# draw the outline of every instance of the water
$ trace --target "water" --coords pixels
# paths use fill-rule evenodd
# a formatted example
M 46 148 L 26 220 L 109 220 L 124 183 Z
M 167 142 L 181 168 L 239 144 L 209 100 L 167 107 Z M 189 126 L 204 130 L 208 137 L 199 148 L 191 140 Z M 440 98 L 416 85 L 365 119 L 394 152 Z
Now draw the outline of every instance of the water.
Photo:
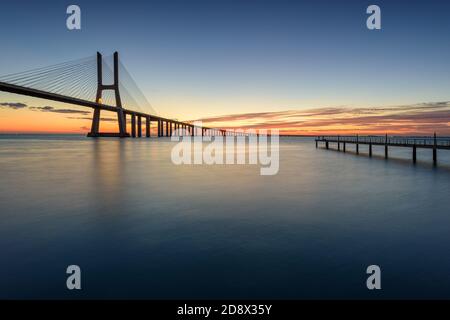
M 0 141 L 0 253 L 0 298 L 330 298 L 450 298 L 450 151 L 438 151 L 438 168 L 431 167 L 431 150 L 419 151 L 419 164 L 413 166 L 409 149 L 391 149 L 389 161 L 382 159 L 382 148 L 373 151 L 381 156 L 372 157 L 315 148 L 313 140 L 306 138 L 280 138 L 280 172 L 274 176 L 259 176 L 259 165 L 208 166 L 174 166 L 170 160 L 170 150 L 174 144 L 167 139 L 90 139 L 78 136 L 1 136 Z M 73 263 L 82 268 L 82 291 L 66 290 L 66 267 Z M 366 290 L 366 266 L 378 264 L 382 271 L 382 291 Z

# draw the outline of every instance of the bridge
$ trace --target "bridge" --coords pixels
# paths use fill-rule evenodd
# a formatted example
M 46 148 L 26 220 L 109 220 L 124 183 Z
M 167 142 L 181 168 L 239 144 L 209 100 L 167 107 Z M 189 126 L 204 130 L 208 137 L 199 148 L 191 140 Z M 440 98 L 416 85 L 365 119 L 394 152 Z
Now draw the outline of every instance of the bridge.
M 0 78 L 0 91 L 60 102 L 93 109 L 92 125 L 88 137 L 143 137 L 142 130 L 145 121 L 145 137 L 151 137 L 151 123 L 155 122 L 157 126 L 157 137 L 171 136 L 177 132 L 181 132 L 185 135 L 237 135 L 242 133 L 215 128 L 196 126 L 192 123 L 179 121 L 158 116 L 125 68 L 119 61 L 117 51 L 113 55 L 113 64 L 112 69 L 105 61 L 98 51 L 96 57 L 89 57 L 23 72 L 7 75 Z M 101 110 L 117 113 L 118 132 L 100 132 Z M 123 74 L 127 80 L 125 83 L 119 82 L 119 73 Z M 127 130 L 127 122 L 131 122 L 131 135 Z M 109 80 L 106 85 L 103 80 Z
M 315 139 L 316 147 L 318 149 L 319 143 L 323 143 L 326 149 L 330 149 L 330 143 L 337 145 L 337 150 L 340 151 L 342 146 L 343 152 L 346 152 L 346 148 L 347 144 L 354 144 L 356 153 L 359 154 L 359 145 L 368 145 L 369 149 L 369 156 L 372 157 L 373 153 L 373 145 L 384 146 L 384 153 L 385 159 L 388 159 L 390 146 L 395 147 L 406 147 L 412 149 L 412 159 L 415 164 L 417 160 L 417 148 L 432 149 L 433 163 L 437 164 L 437 149 L 450 150 L 450 138 L 438 138 L 435 132 L 433 137 L 413 137 L 391 136 L 386 135 L 384 136 L 361 136 L 357 135 L 353 136 L 320 136 Z

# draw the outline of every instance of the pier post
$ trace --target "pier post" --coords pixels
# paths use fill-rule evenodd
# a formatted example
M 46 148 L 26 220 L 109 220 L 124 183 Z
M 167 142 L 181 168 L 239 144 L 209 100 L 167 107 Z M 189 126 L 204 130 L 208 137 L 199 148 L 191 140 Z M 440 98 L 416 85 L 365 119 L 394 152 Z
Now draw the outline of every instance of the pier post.
M 340 136 L 338 135 L 337 139 L 338 143 L 337 141 L 338 151 L 340 151 Z
M 359 154 L 359 135 L 356 135 L 356 154 Z
M 169 121 L 166 121 L 166 136 L 169 136 Z
M 346 150 L 346 142 L 343 142 L 343 151 L 345 154 Z
M 158 119 L 158 137 L 161 137 L 162 130 L 161 125 L 161 121 L 162 120 Z
M 148 115 L 146 118 L 146 137 L 150 137 L 150 123 L 151 119 Z
M 329 149 L 329 143 L 330 142 L 326 141 L 326 149 Z
M 137 116 L 137 121 L 138 131 L 137 133 L 138 137 L 142 137 L 142 123 L 141 116 Z
M 414 144 L 413 147 L 413 163 L 416 163 L 417 159 L 417 151 L 416 144 Z
M 434 137 L 433 152 L 433 164 L 436 165 L 437 163 L 437 138 L 436 133 L 434 133 Z
M 385 159 L 388 159 L 388 138 L 386 133 L 385 140 Z
M 315 147 L 318 148 L 318 141 L 316 138 L 315 143 Z
M 127 112 L 126 114 L 124 111 L 123 116 L 125 127 L 125 135 L 128 136 L 127 129 Z
M 369 156 L 372 157 L 372 142 L 370 137 L 369 140 Z
M 135 138 L 136 136 L 136 116 L 137 115 L 133 114 L 131 116 L 131 127 L 132 137 Z

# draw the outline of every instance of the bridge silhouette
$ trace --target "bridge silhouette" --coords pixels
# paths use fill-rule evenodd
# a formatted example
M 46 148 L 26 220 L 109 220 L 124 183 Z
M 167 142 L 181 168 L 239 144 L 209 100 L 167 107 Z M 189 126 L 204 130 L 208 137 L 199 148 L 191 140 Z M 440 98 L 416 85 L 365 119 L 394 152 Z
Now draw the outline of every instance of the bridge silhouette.
M 87 136 L 92 137 L 142 137 L 143 119 L 145 119 L 145 137 L 151 137 L 151 122 L 157 122 L 157 137 L 170 136 L 176 132 L 181 132 L 185 135 L 240 135 L 241 133 L 218 128 L 213 128 L 201 126 L 197 126 L 192 123 L 179 121 L 158 116 L 125 68 L 119 61 L 118 52 L 113 53 L 113 65 L 112 70 L 99 52 L 94 57 L 89 57 L 23 72 L 7 75 L 0 78 L 0 91 L 6 92 L 92 108 L 93 112 L 91 129 Z M 101 110 L 117 113 L 118 132 L 100 132 L 100 122 L 110 120 L 101 118 Z M 127 130 L 127 116 L 131 121 L 131 135 Z M 119 74 L 128 79 L 124 83 L 120 81 Z M 104 81 L 109 81 L 106 85 Z

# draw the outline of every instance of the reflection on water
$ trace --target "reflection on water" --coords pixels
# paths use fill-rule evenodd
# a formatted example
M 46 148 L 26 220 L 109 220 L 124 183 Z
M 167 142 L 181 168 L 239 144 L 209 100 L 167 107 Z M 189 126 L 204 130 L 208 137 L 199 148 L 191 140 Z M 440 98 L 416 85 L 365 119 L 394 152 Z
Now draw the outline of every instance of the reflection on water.
M 204 165 L 174 166 L 170 160 L 171 142 L 167 139 L 91 139 L 75 136 L 52 136 L 4 137 L 0 138 L 0 204 L 0 248 L 3 258 L 0 267 L 0 298 L 264 298 L 450 298 L 450 213 L 450 152 L 439 152 L 439 167 L 432 168 L 430 150 L 418 152 L 420 163 L 412 166 L 409 149 L 391 149 L 389 161 L 382 160 L 383 150 L 374 149 L 381 157 L 357 156 L 353 154 L 315 148 L 312 140 L 305 138 L 281 138 L 280 143 L 280 170 L 276 176 L 259 176 L 259 166 L 249 165 L 210 166 Z M 83 291 L 73 292 L 65 289 L 65 268 L 71 264 L 81 265 Z M 370 292 L 365 288 L 366 266 L 377 263 L 382 269 L 382 291 Z

